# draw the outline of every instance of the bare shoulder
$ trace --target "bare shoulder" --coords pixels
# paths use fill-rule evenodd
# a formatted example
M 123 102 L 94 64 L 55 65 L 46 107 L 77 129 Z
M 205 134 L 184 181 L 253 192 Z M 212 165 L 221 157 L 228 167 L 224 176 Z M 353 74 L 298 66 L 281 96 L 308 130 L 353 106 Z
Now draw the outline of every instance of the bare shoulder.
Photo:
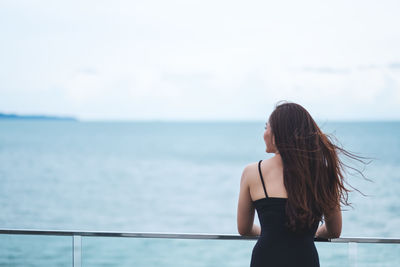
M 243 171 L 242 176 L 242 181 L 243 179 L 247 181 L 247 183 L 251 183 L 259 177 L 259 175 L 258 166 L 259 162 L 254 162 L 247 165 L 246 165 Z M 261 164 L 261 168 L 263 173 L 268 172 L 268 170 L 276 164 L 274 159 L 272 158 L 268 158 L 270 159 L 266 159 L 262 160 Z
M 243 171 L 243 174 L 246 175 L 253 173 L 256 169 L 257 171 L 258 166 L 258 162 L 252 162 L 254 163 L 250 163 L 246 165 Z
M 241 178 L 241 183 L 249 183 L 249 178 L 250 180 L 252 176 L 253 178 L 254 171 L 257 167 L 258 162 L 254 162 L 246 165 L 243 170 Z

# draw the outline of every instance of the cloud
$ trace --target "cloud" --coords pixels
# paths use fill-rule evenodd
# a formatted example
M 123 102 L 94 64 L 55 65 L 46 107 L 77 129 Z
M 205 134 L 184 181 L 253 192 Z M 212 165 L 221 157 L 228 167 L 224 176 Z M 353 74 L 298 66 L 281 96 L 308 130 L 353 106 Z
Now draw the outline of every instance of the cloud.
M 367 64 L 365 65 L 360 65 L 356 67 L 357 69 L 361 71 L 368 70 L 383 68 L 381 66 L 374 64 Z
M 388 64 L 388 68 L 398 70 L 400 70 L 400 62 L 395 62 Z
M 239 2 L 218 1 L 192 2 L 177 0 L 166 2 L 156 0 L 144 1 L 117 1 L 112 4 L 88 0 L 79 4 L 75 1 L 66 2 L 42 1 L 36 5 L 29 2 L 3 1 L 0 5 L 0 28 L 3 32 L 0 69 L 0 104 L 16 111 L 28 109 L 33 112 L 46 110 L 50 113 L 66 112 L 87 119 L 144 119 L 148 118 L 171 119 L 236 119 L 264 119 L 264 115 L 278 100 L 285 99 L 303 103 L 321 118 L 377 118 L 400 118 L 399 91 L 399 30 L 392 25 L 399 25 L 399 16 L 394 11 L 397 4 L 393 1 L 384 5 L 368 2 L 337 2 L 326 5 L 315 1 L 295 2 L 288 3 L 251 1 L 245 5 Z M 28 96 L 23 102 L 20 96 Z M 360 14 L 355 21 L 354 13 Z M 364 12 L 358 13 L 361 5 Z
M 347 74 L 351 71 L 349 69 L 343 68 L 338 68 L 330 67 L 324 66 L 326 67 L 304 67 L 302 70 L 306 72 L 312 72 L 330 74 Z

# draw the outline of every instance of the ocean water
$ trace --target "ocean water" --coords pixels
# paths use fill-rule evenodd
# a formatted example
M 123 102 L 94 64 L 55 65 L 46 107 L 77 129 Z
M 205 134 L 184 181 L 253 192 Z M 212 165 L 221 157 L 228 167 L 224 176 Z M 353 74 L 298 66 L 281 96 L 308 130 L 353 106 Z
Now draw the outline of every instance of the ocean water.
M 209 233 L 236 234 L 236 210 L 240 179 L 243 168 L 248 164 L 272 156 L 265 153 L 265 145 L 263 141 L 264 122 L 79 122 L 57 121 L 5 121 L 0 121 L 0 228 L 70 230 L 156 232 Z M 372 159 L 371 163 L 365 166 L 364 173 L 372 183 L 349 171 L 347 178 L 348 183 L 364 193 L 350 192 L 351 207 L 344 208 L 342 237 L 385 237 L 400 238 L 400 122 L 319 122 L 324 132 L 333 134 L 345 148 Z M 248 266 L 254 241 L 176 240 L 84 237 L 82 241 L 82 254 L 83 266 Z M 0 266 L 72 266 L 71 237 L 0 235 Z M 360 266 L 391 266 L 400 265 L 400 246 L 392 245 L 358 244 L 356 256 Z M 348 266 L 350 257 L 347 244 L 316 243 L 322 266 Z M 359 169 L 364 165 L 356 164 Z

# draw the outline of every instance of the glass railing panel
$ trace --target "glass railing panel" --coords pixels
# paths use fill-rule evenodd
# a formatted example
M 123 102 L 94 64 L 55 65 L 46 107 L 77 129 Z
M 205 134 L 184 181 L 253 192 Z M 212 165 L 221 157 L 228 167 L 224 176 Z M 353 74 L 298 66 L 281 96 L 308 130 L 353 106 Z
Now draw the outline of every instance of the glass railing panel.
M 82 237 L 82 266 L 97 266 L 104 265 L 127 266 L 143 266 L 150 267 L 154 266 L 177 267 L 190 267 L 227 266 L 238 267 L 249 266 L 252 249 L 256 241 L 252 240 L 215 240 L 171 239 L 145 238 Z
M 0 239 L 0 266 L 73 266 L 74 261 L 79 266 L 195 266 L 249 266 L 252 250 L 257 240 L 247 240 L 235 235 L 225 235 L 142 233 L 74 232 L 63 231 L 9 230 L 1 230 Z M 322 266 L 400 266 L 400 239 L 368 238 L 341 238 L 326 242 L 315 242 Z M 73 240 L 75 240 L 75 247 L 73 247 Z
M 378 267 L 400 266 L 400 244 L 378 244 L 362 243 L 358 243 L 356 246 L 357 256 L 355 260 L 355 264 L 352 266 L 365 267 L 371 267 L 380 266 Z
M 72 266 L 72 236 L 54 236 L 32 235 L 24 235 L 0 234 L 0 266 L 41 266 L 45 267 L 49 266 Z
M 349 266 L 349 256 L 348 252 L 349 252 L 347 243 L 342 243 L 320 242 L 315 242 L 315 245 L 317 249 L 320 261 L 320 265 L 326 267 L 338 267 Z
M 82 237 L 82 260 L 83 266 L 94 266 L 104 264 L 108 264 L 148 266 L 249 266 L 252 249 L 255 244 L 256 240 L 203 240 L 181 239 L 135 238 Z M 377 244 L 353 243 L 315 242 L 319 255 L 321 266 L 333 267 L 352 266 L 400 266 L 399 258 L 400 258 L 399 244 Z

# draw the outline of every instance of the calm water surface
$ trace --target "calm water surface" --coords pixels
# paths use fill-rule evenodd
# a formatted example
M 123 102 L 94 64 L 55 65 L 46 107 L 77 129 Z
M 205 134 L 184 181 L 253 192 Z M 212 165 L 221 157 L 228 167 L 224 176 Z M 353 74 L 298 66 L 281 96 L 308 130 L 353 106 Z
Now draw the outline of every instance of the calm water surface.
M 52 121 L 0 121 L 0 228 L 167 232 L 221 233 L 236 234 L 236 208 L 241 173 L 246 164 L 270 157 L 265 151 L 263 139 L 264 122 L 74 122 Z M 319 124 L 324 131 L 334 134 L 344 147 L 373 159 L 363 173 L 374 182 L 369 182 L 358 176 L 348 175 L 348 182 L 367 196 L 354 192 L 349 195 L 353 208 L 347 207 L 343 214 L 343 237 L 361 236 L 400 237 L 400 122 L 325 122 Z M 111 238 L 83 238 L 83 266 L 248 266 L 254 241 L 226 241 L 164 240 Z M 71 237 L 10 236 L 2 235 L 0 239 L 0 265 L 25 266 L 71 266 Z M 400 261 L 400 250 L 397 245 L 358 245 L 357 253 L 361 266 L 392 266 Z M 318 248 L 322 266 L 346 266 L 348 262 L 348 244 L 318 244 Z

